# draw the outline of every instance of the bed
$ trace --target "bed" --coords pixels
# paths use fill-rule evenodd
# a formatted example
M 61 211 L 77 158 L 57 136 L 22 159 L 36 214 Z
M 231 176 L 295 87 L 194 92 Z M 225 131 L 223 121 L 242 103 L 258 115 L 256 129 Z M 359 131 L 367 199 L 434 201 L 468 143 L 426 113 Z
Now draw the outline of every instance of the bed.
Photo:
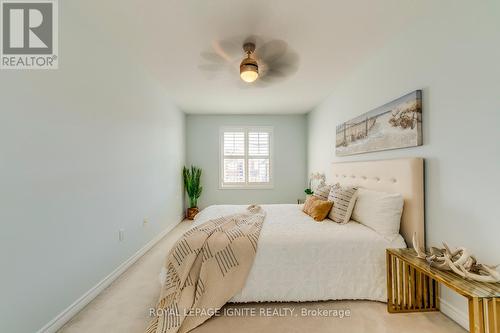
M 241 292 L 232 298 L 231 302 L 296 301 L 307 301 L 349 299 L 362 299 L 386 302 L 385 259 L 385 248 L 401 248 L 410 245 L 413 233 L 417 233 L 420 243 L 424 245 L 423 180 L 423 160 L 419 158 L 361 162 L 333 163 L 331 182 L 358 186 L 375 190 L 403 194 L 404 206 L 399 235 L 390 241 L 373 230 L 353 220 L 343 225 L 327 221 L 320 223 L 316 222 L 302 211 L 300 205 L 286 204 L 262 205 L 267 214 L 260 236 L 256 256 L 245 285 Z M 195 219 L 194 225 L 198 225 L 214 218 L 242 211 L 247 206 L 233 205 L 216 205 L 205 208 Z

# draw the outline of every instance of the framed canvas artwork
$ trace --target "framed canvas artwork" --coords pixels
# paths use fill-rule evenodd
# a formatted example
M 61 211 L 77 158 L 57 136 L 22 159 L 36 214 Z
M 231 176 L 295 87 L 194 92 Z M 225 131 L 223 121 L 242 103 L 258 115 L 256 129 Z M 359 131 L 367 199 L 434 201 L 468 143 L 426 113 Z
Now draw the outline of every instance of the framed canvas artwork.
M 422 145 L 422 90 L 417 90 L 375 109 L 343 123 L 337 126 L 336 131 L 336 156 L 344 156 L 376 151 L 418 146 Z

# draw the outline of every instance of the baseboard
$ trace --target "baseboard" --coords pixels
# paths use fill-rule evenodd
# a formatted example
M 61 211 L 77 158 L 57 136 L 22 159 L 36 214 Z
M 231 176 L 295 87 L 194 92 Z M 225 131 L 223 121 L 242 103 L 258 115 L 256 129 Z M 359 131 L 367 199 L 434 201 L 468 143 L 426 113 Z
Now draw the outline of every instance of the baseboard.
M 174 225 L 164 230 L 119 266 L 111 273 L 89 290 L 83 295 L 38 331 L 37 333 L 54 333 L 58 330 L 75 315 L 80 311 L 106 288 L 141 257 L 171 231 L 176 226 Z M 179 221 L 183 220 L 184 216 L 182 216 Z
M 451 319 L 456 322 L 461 326 L 468 331 L 469 331 L 469 322 L 468 313 L 465 313 L 441 298 L 440 297 L 439 303 L 440 301 L 440 311 Z

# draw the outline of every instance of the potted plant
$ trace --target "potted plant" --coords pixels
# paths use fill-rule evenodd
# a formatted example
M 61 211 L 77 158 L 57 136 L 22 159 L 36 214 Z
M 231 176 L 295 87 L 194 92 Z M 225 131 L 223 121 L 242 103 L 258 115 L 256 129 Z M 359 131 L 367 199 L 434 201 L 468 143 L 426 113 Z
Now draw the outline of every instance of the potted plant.
M 305 201 L 306 200 L 312 195 L 313 195 L 314 191 L 313 192 L 311 188 L 306 188 L 304 191 L 306 195 Z
M 183 175 L 185 188 L 189 198 L 189 206 L 187 210 L 187 219 L 193 220 L 196 215 L 199 211 L 197 205 L 197 201 L 200 196 L 202 192 L 202 187 L 200 182 L 201 178 L 202 170 L 194 165 L 190 169 L 185 167 L 183 169 Z

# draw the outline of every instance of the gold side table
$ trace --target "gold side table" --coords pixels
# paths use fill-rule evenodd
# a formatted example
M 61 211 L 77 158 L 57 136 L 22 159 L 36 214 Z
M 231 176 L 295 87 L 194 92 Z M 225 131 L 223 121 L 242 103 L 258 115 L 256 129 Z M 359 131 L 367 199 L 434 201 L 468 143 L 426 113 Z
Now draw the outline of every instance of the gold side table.
M 387 305 L 388 312 L 393 313 L 439 311 L 439 284 L 442 284 L 468 299 L 469 311 L 469 325 L 471 333 L 500 333 L 500 283 L 486 283 L 467 280 L 450 271 L 444 271 L 430 267 L 426 261 L 416 257 L 414 249 L 387 249 L 386 253 L 387 263 L 387 294 L 388 298 Z

